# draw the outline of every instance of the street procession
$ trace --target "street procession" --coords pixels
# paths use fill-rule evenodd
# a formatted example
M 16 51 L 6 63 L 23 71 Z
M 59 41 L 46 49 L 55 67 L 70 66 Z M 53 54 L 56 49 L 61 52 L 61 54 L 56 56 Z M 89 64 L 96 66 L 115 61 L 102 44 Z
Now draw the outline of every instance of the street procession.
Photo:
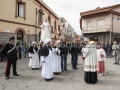
M 65 38 L 64 36 L 60 36 L 58 40 L 57 39 L 55 43 L 52 42 L 50 30 L 50 26 L 48 20 L 46 19 L 41 26 L 42 29 L 41 38 L 40 42 L 36 42 L 34 41 L 30 43 L 28 50 L 28 56 L 26 53 L 26 56 L 29 60 L 28 66 L 32 69 L 30 70 L 39 70 L 40 66 L 42 66 L 41 75 L 45 80 L 45 81 L 49 81 L 54 80 L 54 76 L 52 75 L 58 75 L 63 72 L 66 71 L 68 71 L 67 66 L 67 57 L 68 53 L 71 53 L 71 59 L 72 69 L 74 70 L 78 70 L 78 66 L 77 68 L 78 62 L 78 56 L 79 52 L 81 52 L 84 65 L 84 81 L 89 84 L 95 84 L 98 80 L 97 75 L 103 76 L 105 74 L 104 61 L 106 57 L 106 53 L 104 49 L 101 47 L 101 43 L 99 42 L 97 42 L 97 38 L 91 36 L 87 38 L 88 41 L 82 44 L 78 43 L 75 37 L 73 40 L 74 41 L 70 43 L 66 42 Z M 5 76 L 7 80 L 10 79 L 10 73 L 11 63 L 13 66 L 13 75 L 15 76 L 19 76 L 19 75 L 16 70 L 17 56 L 17 47 L 16 45 L 14 36 L 10 38 L 9 39 L 10 42 L 6 43 L 4 47 L 4 54 L 6 57 L 6 67 Z M 116 43 L 114 40 L 114 44 L 112 47 L 113 50 L 119 50 L 120 45 L 116 45 Z M 118 60 L 114 63 L 119 65 L 119 57 Z M 26 48 L 22 47 L 22 51 L 25 51 L 25 49 Z M 22 54 L 23 56 L 21 57 L 24 57 L 24 54 Z M 116 53 L 115 51 L 114 53 Z M 119 55 L 118 53 L 117 55 Z
M 0 90 L 57 90 L 100 90 L 120 90 L 120 78 L 119 80 L 120 74 L 120 20 L 120 0 L 104 0 L 104 2 L 101 0 L 65 0 L 11 0 L 1 0 L 0 3 Z

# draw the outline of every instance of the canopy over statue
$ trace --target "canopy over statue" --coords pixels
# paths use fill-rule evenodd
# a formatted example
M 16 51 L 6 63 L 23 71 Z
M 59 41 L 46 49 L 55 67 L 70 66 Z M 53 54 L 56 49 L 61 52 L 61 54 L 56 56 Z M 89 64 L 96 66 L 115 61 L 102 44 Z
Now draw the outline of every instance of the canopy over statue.
M 41 41 L 45 42 L 46 39 L 50 39 L 52 42 L 51 35 L 51 29 L 50 25 L 47 18 L 46 20 L 45 18 L 45 20 L 41 26 Z

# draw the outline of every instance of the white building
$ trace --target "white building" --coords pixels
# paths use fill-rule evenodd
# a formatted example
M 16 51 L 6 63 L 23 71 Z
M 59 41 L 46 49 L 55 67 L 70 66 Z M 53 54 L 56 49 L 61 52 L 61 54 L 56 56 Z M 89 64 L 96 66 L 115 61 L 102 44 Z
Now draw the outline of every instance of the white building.
M 61 21 L 63 21 L 64 25 L 63 33 L 65 38 L 70 41 L 72 41 L 74 37 L 74 29 L 73 28 L 67 21 L 64 17 L 59 17 L 59 19 L 58 24 L 60 28 Z

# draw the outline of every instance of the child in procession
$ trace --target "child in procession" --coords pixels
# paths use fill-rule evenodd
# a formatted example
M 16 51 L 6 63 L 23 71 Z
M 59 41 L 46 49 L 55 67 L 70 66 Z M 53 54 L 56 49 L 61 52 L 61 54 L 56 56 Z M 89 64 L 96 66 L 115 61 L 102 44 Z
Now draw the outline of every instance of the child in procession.
M 105 71 L 105 65 L 104 61 L 106 56 L 106 54 L 104 50 L 104 49 L 101 48 L 99 43 L 98 45 L 97 43 L 97 53 L 98 67 L 98 73 L 100 76 L 104 75 Z

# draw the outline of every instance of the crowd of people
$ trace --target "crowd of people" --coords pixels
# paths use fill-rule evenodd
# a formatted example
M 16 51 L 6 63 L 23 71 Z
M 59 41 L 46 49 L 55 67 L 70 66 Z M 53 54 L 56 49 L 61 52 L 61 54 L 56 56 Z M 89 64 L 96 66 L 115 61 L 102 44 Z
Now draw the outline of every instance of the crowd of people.
M 4 43 L 0 43 L 0 57 L 1 61 L 6 61 L 6 74 L 5 72 L 6 79 L 9 79 L 11 64 L 13 65 L 13 75 L 18 76 L 19 76 L 16 71 L 16 63 L 17 59 L 28 59 L 29 57 L 29 62 L 28 66 L 31 67 L 32 70 L 38 70 L 40 65 L 42 66 L 41 76 L 43 76 L 47 82 L 48 81 L 53 80 L 53 74 L 56 75 L 60 74 L 61 72 L 68 71 L 67 66 L 67 57 L 70 52 L 71 56 L 71 62 L 73 70 L 77 70 L 78 69 L 77 65 L 79 65 L 78 62 L 78 56 L 79 54 L 82 55 L 82 59 L 84 63 L 85 78 L 85 82 L 87 83 L 91 83 L 95 84 L 98 80 L 97 78 L 97 74 L 102 75 L 104 75 L 105 72 L 104 63 L 105 58 L 112 58 L 114 55 L 115 59 L 115 63 L 113 64 L 118 64 L 119 66 L 120 54 L 120 45 L 115 41 L 114 40 L 113 45 L 110 41 L 109 43 L 105 42 L 96 42 L 90 37 L 88 38 L 88 42 L 81 43 L 77 42 L 76 38 L 73 39 L 73 42 L 67 42 L 65 38 L 62 36 L 54 43 L 50 40 L 52 39 L 46 39 L 43 43 L 42 41 L 38 42 L 31 42 L 30 45 L 29 45 L 25 43 L 18 46 L 15 43 L 14 37 L 12 37 L 10 38 L 10 42 L 5 44 Z M 4 56 L 4 60 L 3 58 Z

